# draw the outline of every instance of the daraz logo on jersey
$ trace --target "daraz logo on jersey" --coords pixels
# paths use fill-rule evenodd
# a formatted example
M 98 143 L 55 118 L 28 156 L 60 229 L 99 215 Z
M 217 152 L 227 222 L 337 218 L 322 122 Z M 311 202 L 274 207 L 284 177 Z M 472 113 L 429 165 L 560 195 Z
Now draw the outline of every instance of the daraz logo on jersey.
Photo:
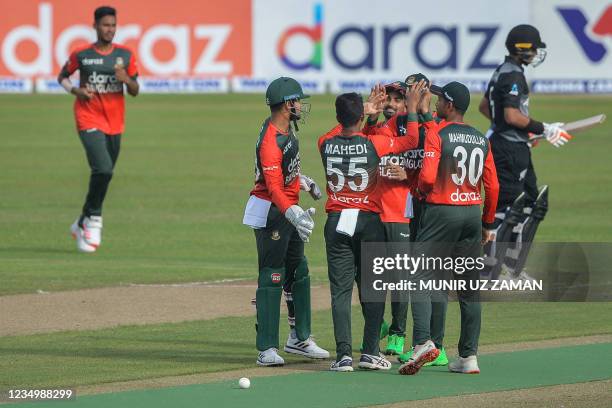
M 88 76 L 88 82 L 86 85 L 89 90 L 94 92 L 101 93 L 112 93 L 123 92 L 123 84 L 117 80 L 115 75 L 99 74 L 95 71 Z
M 478 201 L 482 199 L 480 193 L 476 192 L 461 192 L 457 187 L 457 190 L 451 194 L 450 199 L 454 202 L 471 202 Z
M 557 10 L 565 22 L 580 46 L 585 55 L 591 62 L 598 63 L 606 56 L 608 50 L 602 40 L 608 36 L 612 36 L 612 5 L 610 5 L 602 14 L 593 20 L 594 22 L 591 27 L 590 22 L 580 8 L 572 8 L 558 7 Z

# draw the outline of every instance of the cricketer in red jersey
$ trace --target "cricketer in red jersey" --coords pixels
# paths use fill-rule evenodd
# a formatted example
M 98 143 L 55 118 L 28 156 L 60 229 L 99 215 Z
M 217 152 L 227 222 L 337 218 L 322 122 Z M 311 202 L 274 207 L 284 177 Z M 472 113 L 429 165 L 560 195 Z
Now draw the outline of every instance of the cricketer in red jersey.
M 97 42 L 73 51 L 58 77 L 58 81 L 67 92 L 75 95 L 74 110 L 77 130 L 86 153 L 91 172 L 88 192 L 81 214 L 71 227 L 71 232 L 77 243 L 77 249 L 83 252 L 95 252 L 101 243 L 102 219 L 102 207 L 120 150 L 121 135 L 124 131 L 124 87 L 131 96 L 138 96 L 139 86 L 137 81 L 138 67 L 135 55 L 130 49 L 112 42 L 116 29 L 116 9 L 107 6 L 97 8 L 94 13 L 94 27 L 97 33 Z M 73 86 L 69 78 L 78 69 L 80 78 L 79 87 Z
M 297 128 L 296 123 L 308 110 L 309 105 L 302 100 L 306 98 L 299 83 L 292 78 L 280 77 L 269 84 L 266 93 L 266 103 L 270 106 L 271 116 L 264 121 L 256 146 L 255 184 L 246 207 L 243 223 L 254 229 L 258 255 L 258 287 L 256 293 L 257 324 L 256 347 L 259 352 L 256 363 L 261 366 L 276 366 L 284 364 L 284 359 L 278 354 L 279 338 L 280 299 L 283 288 L 291 296 L 287 298 L 289 313 L 294 315 L 294 323 L 284 348 L 285 352 L 317 359 L 329 358 L 329 352 L 317 346 L 311 335 L 310 279 L 307 261 L 304 255 L 304 242 L 308 241 L 314 227 L 314 209 L 303 210 L 298 204 L 300 185 L 316 199 L 320 198 L 320 192 L 313 180 L 300 174 L 299 140 L 293 128 Z
M 339 95 L 336 100 L 336 116 L 340 124 L 319 139 L 318 145 L 327 178 L 327 195 L 326 210 L 328 218 L 325 228 L 326 247 L 336 345 L 336 360 L 331 367 L 331 371 L 352 371 L 352 351 L 350 325 L 351 317 L 350 306 L 353 282 L 360 284 L 360 242 L 383 242 L 385 238 L 384 231 L 379 215 L 381 211 L 379 182 L 381 177 L 379 170 L 380 158 L 386 155 L 403 152 L 417 146 L 418 140 L 418 130 L 416 106 L 424 85 L 420 83 L 408 97 L 408 116 L 406 137 L 397 138 L 386 135 L 366 135 L 360 131 L 364 116 L 380 109 L 373 109 L 370 103 L 365 110 L 361 97 L 354 93 Z M 384 311 L 384 302 L 361 303 L 365 321 L 362 353 L 358 367 L 368 369 L 390 369 L 391 365 L 385 358 L 379 356 L 379 334 Z
M 381 158 L 379 166 L 381 178 L 378 185 L 381 191 L 381 220 L 385 229 L 386 242 L 409 242 L 412 238 L 412 219 L 418 212 L 411 194 L 411 184 L 416 180 L 421 164 L 425 133 L 423 126 L 419 126 L 419 142 L 416 148 L 397 154 L 387 155 Z M 428 87 L 430 81 L 421 73 L 408 76 L 406 82 L 396 81 L 384 86 L 387 97 L 383 112 L 385 122 L 378 122 L 378 114 L 369 116 L 364 130 L 364 134 L 376 134 L 381 127 L 391 131 L 393 137 L 405 136 L 407 119 L 405 103 L 405 95 L 407 88 L 423 80 Z M 390 327 L 384 321 L 381 330 L 381 338 L 388 331 L 387 345 L 384 350 L 385 354 L 392 355 L 399 355 L 403 354 L 405 339 L 408 305 L 408 297 L 405 293 L 391 292 L 391 309 L 392 319 Z M 419 115 L 419 124 L 424 122 L 423 117 Z M 371 98 L 377 90 L 376 86 L 372 91 Z
M 417 237 L 417 253 L 422 253 L 427 257 L 474 260 L 462 270 L 420 270 L 416 275 L 417 280 L 448 279 L 469 282 L 478 280 L 480 271 L 476 266 L 482 251 L 482 245 L 492 238 L 492 229 L 499 190 L 495 168 L 488 140 L 479 131 L 463 122 L 463 117 L 469 106 L 470 97 L 469 90 L 462 83 L 452 82 L 441 88 L 431 86 L 432 91 L 438 95 L 436 107 L 438 115 L 442 120 L 438 126 L 427 130 L 423 166 L 419 178 L 419 190 L 425 197 L 425 204 Z M 423 365 L 436 359 L 440 353 L 431 339 L 432 302 L 447 302 L 447 292 L 423 290 L 415 293 L 411 302 L 414 325 L 415 349 L 408 362 L 400 367 L 400 374 L 415 375 Z M 450 371 L 465 373 L 478 373 L 479 369 L 476 358 L 481 324 L 481 309 L 478 292 L 468 284 L 457 292 L 461 313 L 461 333 L 459 341 L 459 359 L 449 364 Z M 484 185 L 485 207 L 481 212 L 482 195 L 481 189 Z M 445 319 L 445 313 L 435 318 Z M 443 327 L 443 322 L 437 322 Z

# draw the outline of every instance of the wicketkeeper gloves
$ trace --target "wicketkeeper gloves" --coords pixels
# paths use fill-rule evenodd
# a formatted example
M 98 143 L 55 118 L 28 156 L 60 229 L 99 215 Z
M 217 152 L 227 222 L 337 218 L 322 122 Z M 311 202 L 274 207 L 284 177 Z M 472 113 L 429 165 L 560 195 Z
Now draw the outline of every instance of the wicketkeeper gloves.
M 300 189 L 309 193 L 314 200 L 318 200 L 323 196 L 319 187 L 313 179 L 305 175 L 300 175 Z
M 312 217 L 315 213 L 315 208 L 310 208 L 305 211 L 298 205 L 293 205 L 286 210 L 285 215 L 286 219 L 295 227 L 301 239 L 305 242 L 309 242 L 309 238 L 314 228 L 314 221 Z
M 562 127 L 565 124 L 561 122 L 551 123 L 552 124 L 543 123 L 544 127 L 544 135 L 547 141 L 556 147 L 561 147 L 573 137 L 565 131 Z

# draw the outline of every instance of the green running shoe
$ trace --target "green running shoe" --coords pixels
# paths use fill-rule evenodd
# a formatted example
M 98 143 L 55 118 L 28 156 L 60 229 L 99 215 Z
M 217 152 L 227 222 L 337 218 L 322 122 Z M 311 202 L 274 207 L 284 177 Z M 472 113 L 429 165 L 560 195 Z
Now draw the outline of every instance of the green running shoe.
M 394 335 L 389 335 L 387 342 L 387 346 L 385 352 L 386 355 L 399 355 L 403 354 L 404 343 L 405 339 L 401 336 L 393 334 Z
M 405 353 L 398 355 L 398 361 L 403 364 L 407 362 L 409 362 L 408 361 L 412 355 L 413 351 L 413 349 L 411 346 L 410 350 L 409 350 Z
M 433 361 L 429 363 L 427 363 L 423 366 L 444 366 L 448 365 L 449 361 L 447 357 L 444 347 L 439 348 L 440 353 L 437 358 Z
M 446 366 L 449 362 L 444 347 L 439 349 L 440 352 L 438 357 L 433 361 L 429 363 L 424 364 L 424 367 L 431 366 Z M 398 361 L 403 364 L 407 362 L 410 358 L 412 356 L 413 348 L 405 353 L 398 356 Z

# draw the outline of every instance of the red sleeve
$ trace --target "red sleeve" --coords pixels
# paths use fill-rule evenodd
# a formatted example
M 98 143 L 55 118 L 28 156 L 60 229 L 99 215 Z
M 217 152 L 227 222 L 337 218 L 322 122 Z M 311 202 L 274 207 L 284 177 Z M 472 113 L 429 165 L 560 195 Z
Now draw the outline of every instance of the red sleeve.
M 333 136 L 338 135 L 340 134 L 342 130 L 342 126 L 338 123 L 337 125 L 325 134 L 318 139 L 318 149 L 320 150 L 321 146 L 325 141 L 326 140 Z
M 406 127 L 406 135 L 401 137 L 394 137 L 392 134 L 391 127 L 384 126 L 377 130 L 378 134 L 369 136 L 376 150 L 379 157 L 385 156 L 391 154 L 398 154 L 418 147 L 419 137 L 418 120 L 408 120 Z
M 362 133 L 366 135 L 371 135 L 376 134 L 379 129 L 379 128 L 378 124 L 370 124 L 366 123 L 362 130 Z
M 279 209 L 283 213 L 292 205 L 290 201 L 283 190 L 284 184 L 282 169 L 282 153 L 277 144 L 275 135 L 272 132 L 264 136 L 259 152 L 261 164 L 264 180 L 272 201 Z
M 129 76 L 133 78 L 137 77 L 139 74 L 139 69 L 137 60 L 136 55 L 132 50 L 129 64 L 126 71 Z
M 67 61 L 62 69 L 62 74 L 67 77 L 73 74 L 79 67 L 78 61 L 77 54 L 78 53 L 74 52 L 70 54 L 68 61 Z
M 498 201 L 499 187 L 495 164 L 494 165 L 493 155 L 491 151 L 490 142 L 489 144 L 489 150 L 485 161 L 483 175 L 483 181 L 485 193 L 484 207 L 482 220 L 483 224 L 486 228 L 491 228 L 495 218 L 495 213 Z
M 418 188 L 421 193 L 426 195 L 428 193 L 433 189 L 436 179 L 442 150 L 441 141 L 436 127 L 428 127 L 426 131 L 424 150 L 424 155 L 422 167 L 419 175 Z

